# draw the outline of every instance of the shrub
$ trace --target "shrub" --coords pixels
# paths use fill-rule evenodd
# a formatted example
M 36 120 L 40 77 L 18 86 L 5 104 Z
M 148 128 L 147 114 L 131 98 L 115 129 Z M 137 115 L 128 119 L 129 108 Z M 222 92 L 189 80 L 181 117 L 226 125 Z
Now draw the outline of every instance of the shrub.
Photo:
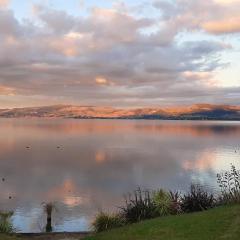
M 4 212 L 0 212 L 0 233 L 13 233 L 15 230 L 11 222 L 11 218 L 13 214 L 13 212 L 9 212 L 5 213 Z
M 183 213 L 182 212 L 181 203 L 182 205 L 181 197 L 181 193 L 177 191 L 175 192 L 170 191 L 170 193 L 169 191 L 171 199 L 170 214 L 174 215 L 179 214 Z
M 133 193 L 134 194 L 129 194 L 125 199 L 125 206 L 120 208 L 122 216 L 123 216 L 127 223 L 132 223 L 140 221 L 147 219 L 150 219 L 159 216 L 158 212 L 156 211 L 156 207 L 152 198 L 152 194 L 148 190 L 142 191 L 140 188 Z
M 220 174 L 217 174 L 217 181 L 221 190 L 221 195 L 219 199 L 220 203 L 221 204 L 236 203 L 240 203 L 240 171 L 235 169 L 237 168 L 233 165 L 231 165 L 231 170 Z
M 190 192 L 184 195 L 181 200 L 181 207 L 183 211 L 187 213 L 189 212 L 193 212 L 206 210 L 215 206 L 215 199 L 213 195 L 214 194 L 209 193 L 205 190 L 201 186 L 192 184 L 190 188 Z
M 109 214 L 102 212 L 100 212 L 96 217 L 93 223 L 94 230 L 95 232 L 99 232 L 106 231 L 111 229 L 120 227 L 124 225 L 125 223 L 124 219 L 118 214 Z
M 154 192 L 153 195 L 153 201 L 155 205 L 157 213 L 161 216 L 169 215 L 171 212 L 172 201 L 171 196 L 169 192 L 165 191 L 162 189 L 159 190 Z

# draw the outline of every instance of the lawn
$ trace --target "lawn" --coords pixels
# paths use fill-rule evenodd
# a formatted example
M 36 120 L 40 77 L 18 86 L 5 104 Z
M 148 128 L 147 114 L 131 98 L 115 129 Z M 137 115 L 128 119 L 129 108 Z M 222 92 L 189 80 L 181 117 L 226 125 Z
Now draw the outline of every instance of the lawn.
M 240 205 L 233 206 L 225 206 L 202 212 L 190 214 L 186 214 L 179 216 L 172 216 L 150 220 L 128 226 L 110 231 L 94 235 L 94 236 L 85 238 L 85 240 L 205 240 L 217 240 L 221 239 L 238 240 L 240 239 Z

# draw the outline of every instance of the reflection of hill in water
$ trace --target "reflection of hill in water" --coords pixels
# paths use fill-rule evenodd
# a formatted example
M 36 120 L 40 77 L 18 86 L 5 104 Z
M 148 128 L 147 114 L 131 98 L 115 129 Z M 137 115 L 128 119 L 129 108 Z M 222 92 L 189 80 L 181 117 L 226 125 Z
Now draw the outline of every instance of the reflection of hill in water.
M 179 134 L 183 135 L 202 136 L 222 135 L 227 136 L 240 136 L 240 124 L 236 122 L 232 123 L 226 122 L 211 122 L 171 121 L 165 121 L 119 120 L 63 120 L 59 119 L 51 120 L 38 119 L 32 120 L 12 119 L 14 120 L 8 120 L 4 125 L 0 125 L 1 132 L 6 132 L 14 128 L 17 133 L 28 131 L 28 134 L 37 134 L 41 135 L 44 131 L 62 134 L 76 134 L 84 135 L 93 133 L 96 134 L 127 134 L 127 133 L 131 134 L 135 132 L 149 134 L 153 133 L 178 135 Z

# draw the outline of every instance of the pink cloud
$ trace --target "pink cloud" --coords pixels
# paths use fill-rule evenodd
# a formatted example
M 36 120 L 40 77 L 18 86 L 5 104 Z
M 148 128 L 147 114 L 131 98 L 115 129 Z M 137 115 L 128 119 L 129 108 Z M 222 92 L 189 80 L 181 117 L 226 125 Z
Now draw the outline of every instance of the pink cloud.
M 203 23 L 202 26 L 205 30 L 211 33 L 216 34 L 234 33 L 240 32 L 240 17 L 236 16 L 231 18 L 230 17 L 219 20 L 211 21 Z
M 10 2 L 9 0 L 0 0 L 0 8 L 4 8 L 8 6 Z

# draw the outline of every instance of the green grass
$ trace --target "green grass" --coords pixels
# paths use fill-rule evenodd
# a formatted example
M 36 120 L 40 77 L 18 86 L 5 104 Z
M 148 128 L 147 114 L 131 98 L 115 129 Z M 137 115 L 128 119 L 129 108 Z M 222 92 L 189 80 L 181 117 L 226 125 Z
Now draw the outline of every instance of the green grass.
M 94 236 L 85 238 L 85 240 L 160 240 L 227 240 L 225 239 L 234 240 L 240 240 L 240 205 L 236 205 L 234 206 L 225 206 L 202 212 L 177 216 L 171 216 L 140 222 L 142 223 L 133 224 L 125 227 L 94 235 Z

